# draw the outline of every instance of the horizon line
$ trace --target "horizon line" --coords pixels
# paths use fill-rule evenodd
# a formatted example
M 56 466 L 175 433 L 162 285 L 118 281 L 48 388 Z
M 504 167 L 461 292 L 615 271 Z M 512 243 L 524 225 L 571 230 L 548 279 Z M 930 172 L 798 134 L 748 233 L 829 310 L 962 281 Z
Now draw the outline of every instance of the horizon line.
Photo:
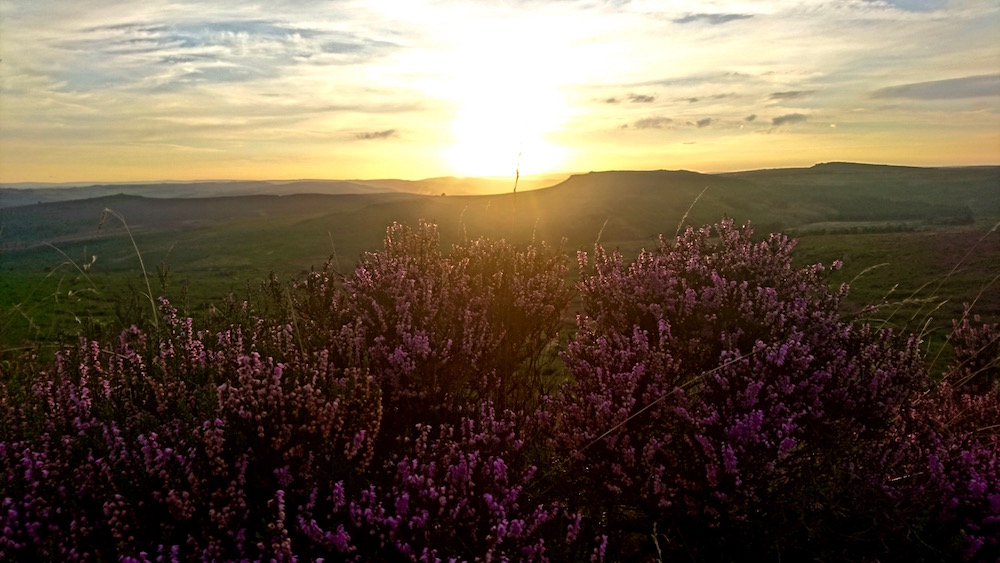
M 136 185 L 220 183 L 256 182 L 269 183 L 318 182 L 370 182 L 389 181 L 420 182 L 451 179 L 456 180 L 507 180 L 517 177 L 517 173 L 509 175 L 462 176 L 453 175 L 433 176 L 415 179 L 386 177 L 364 178 L 255 178 L 251 179 L 217 178 L 137 180 L 88 180 L 57 182 L 50 182 L 30 180 L 20 181 L 0 182 L 2 189 L 63 188 L 122 185 Z M 899 168 L 944 169 L 981 168 L 1000 167 L 1000 162 L 994 163 L 950 165 L 919 165 L 831 160 L 818 162 L 807 166 L 782 166 L 753 168 L 708 172 L 683 168 L 672 169 L 658 168 L 615 169 L 580 171 L 559 171 L 518 175 L 522 179 L 529 178 L 569 177 L 594 173 L 623 172 L 641 172 L 684 171 L 707 175 L 731 174 L 746 172 L 778 170 L 807 170 L 818 166 L 840 164 L 864 166 L 877 166 Z

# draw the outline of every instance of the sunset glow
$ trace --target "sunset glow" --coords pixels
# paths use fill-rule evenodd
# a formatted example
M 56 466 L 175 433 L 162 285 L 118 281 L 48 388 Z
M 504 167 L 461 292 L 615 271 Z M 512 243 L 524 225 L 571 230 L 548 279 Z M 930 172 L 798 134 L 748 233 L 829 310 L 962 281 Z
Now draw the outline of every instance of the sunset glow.
M 560 169 L 564 150 L 547 141 L 546 136 L 562 127 L 568 107 L 561 93 L 560 74 L 551 70 L 560 51 L 559 44 L 543 41 L 542 30 L 529 32 L 498 26 L 490 26 L 465 33 L 456 38 L 445 66 L 452 71 L 443 81 L 446 91 L 450 92 L 456 109 L 451 125 L 455 143 L 445 149 L 445 158 L 448 166 L 453 172 L 463 176 L 492 176 L 509 174 L 519 166 L 528 173 L 542 173 Z
M 52 0 L 9 0 L 0 6 L 0 182 L 63 182 L 227 178 L 361 178 L 502 175 L 620 169 L 685 168 L 708 172 L 845 160 L 917 165 L 996 164 L 1000 155 L 1000 4 L 969 0 L 896 0 L 828 2 L 769 1 L 668 3 L 534 0 L 379 3 L 348 1 L 330 4 L 282 2 L 247 7 L 240 3 L 115 3 L 99 0 L 69 4 Z

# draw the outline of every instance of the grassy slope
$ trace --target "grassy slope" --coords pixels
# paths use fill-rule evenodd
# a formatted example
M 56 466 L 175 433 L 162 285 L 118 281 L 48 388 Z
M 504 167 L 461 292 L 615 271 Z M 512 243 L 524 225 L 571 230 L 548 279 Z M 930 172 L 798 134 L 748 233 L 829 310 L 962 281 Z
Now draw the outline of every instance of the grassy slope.
M 123 196 L 0 209 L 0 333 L 9 341 L 23 337 L 52 338 L 61 330 L 73 332 L 91 316 L 100 320 L 116 309 L 123 315 L 138 307 L 133 290 L 146 291 L 136 254 L 120 222 L 112 216 L 97 230 L 103 208 L 113 208 L 128 221 L 149 272 L 154 295 L 161 292 L 155 271 L 160 263 L 170 266 L 167 293 L 198 308 L 274 271 L 284 277 L 319 267 L 335 253 L 341 269 L 348 271 L 362 252 L 380 247 L 386 226 L 393 221 L 412 223 L 420 219 L 437 222 L 446 246 L 465 237 L 492 236 L 517 240 L 565 241 L 567 251 L 590 250 L 596 240 L 629 256 L 655 244 L 658 233 L 672 236 L 685 212 L 697 200 L 686 222 L 697 225 L 716 221 L 724 215 L 754 222 L 758 231 L 793 230 L 801 235 L 798 258 L 802 263 L 843 259 L 846 267 L 830 281 L 848 281 L 873 264 L 889 263 L 864 275 L 853 284 L 853 307 L 879 302 L 894 284 L 901 284 L 888 300 L 916 296 L 950 300 L 933 315 L 942 320 L 960 312 L 961 302 L 974 299 L 986 281 L 1000 273 L 1000 233 L 982 237 L 1000 217 L 1000 168 L 929 169 L 832 164 L 803 169 L 758 171 L 711 176 L 684 171 L 606 172 L 575 176 L 552 188 L 504 195 L 435 197 L 398 194 L 262 196 L 194 199 L 151 199 Z M 981 297 L 978 308 L 990 318 L 1000 318 L 997 285 Z M 910 305 L 891 317 L 894 323 L 913 316 L 922 321 L 928 306 Z M 97 255 L 87 280 L 60 251 L 81 265 Z M 947 274 L 971 248 L 971 254 L 939 289 L 934 278 Z M 950 222 L 971 213 L 975 223 L 955 226 L 935 224 Z M 851 229 L 881 230 L 907 228 L 914 232 L 850 233 Z

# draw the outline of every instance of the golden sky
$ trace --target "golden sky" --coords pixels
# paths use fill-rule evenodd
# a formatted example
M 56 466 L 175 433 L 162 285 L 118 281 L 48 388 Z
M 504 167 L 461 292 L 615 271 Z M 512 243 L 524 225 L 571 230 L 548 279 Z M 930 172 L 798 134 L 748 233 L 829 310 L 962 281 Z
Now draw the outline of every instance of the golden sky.
M 439 176 L 505 175 L 616 169 L 687 169 L 709 172 L 848 161 L 932 166 L 1000 163 L 1000 2 L 977 0 L 749 0 L 745 1 L 507 0 L 360 2 L 351 0 L 243 2 L 219 1 L 114 2 L 105 0 L 5 0 L 0 3 L 0 182 L 81 182 L 215 179 L 358 178 L 423 178 Z

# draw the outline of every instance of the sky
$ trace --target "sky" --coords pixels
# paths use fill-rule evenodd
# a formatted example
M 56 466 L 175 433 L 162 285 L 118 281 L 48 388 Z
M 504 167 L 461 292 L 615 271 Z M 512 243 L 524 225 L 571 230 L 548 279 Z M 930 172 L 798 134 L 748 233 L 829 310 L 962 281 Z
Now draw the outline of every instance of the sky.
M 49 182 L 323 178 L 350 179 L 498 176 L 613 170 L 685 169 L 709 172 L 812 165 L 819 162 L 846 161 L 925 166 L 1000 164 L 1000 2 L 993 0 L 757 0 L 732 1 L 560 0 L 355 1 L 351 0 L 204 1 L 6 0 L 0 3 L 0 182 Z

